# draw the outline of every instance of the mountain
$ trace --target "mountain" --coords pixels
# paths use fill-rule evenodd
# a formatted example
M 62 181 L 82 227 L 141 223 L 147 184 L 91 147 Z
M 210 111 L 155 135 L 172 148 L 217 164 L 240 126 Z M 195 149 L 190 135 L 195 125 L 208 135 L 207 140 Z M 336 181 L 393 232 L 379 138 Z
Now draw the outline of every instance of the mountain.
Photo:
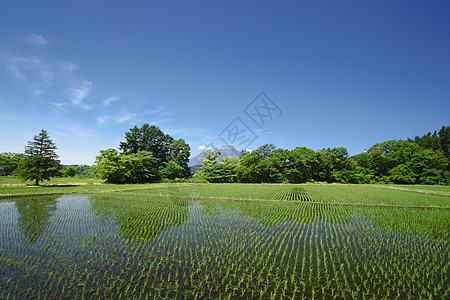
M 223 146 L 216 148 L 211 148 L 211 150 L 218 151 L 222 154 L 217 158 L 219 162 L 226 157 L 239 157 L 241 151 L 232 145 L 225 145 L 227 146 Z M 206 150 L 203 151 L 203 152 L 196 156 L 190 159 L 188 165 L 190 167 L 198 166 L 202 165 L 201 157 L 202 159 Z

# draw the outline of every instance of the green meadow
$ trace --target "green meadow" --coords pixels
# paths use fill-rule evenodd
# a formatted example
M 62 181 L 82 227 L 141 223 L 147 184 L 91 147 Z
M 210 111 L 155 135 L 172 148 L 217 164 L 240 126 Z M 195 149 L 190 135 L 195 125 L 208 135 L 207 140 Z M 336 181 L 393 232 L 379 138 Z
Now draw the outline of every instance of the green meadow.
M 448 299 L 450 295 L 450 186 L 406 186 L 315 184 L 292 185 L 272 184 L 224 184 L 168 183 L 133 185 L 103 184 L 97 180 L 67 179 L 52 180 L 50 184 L 36 187 L 8 178 L 0 178 L 0 299 L 303 299 Z

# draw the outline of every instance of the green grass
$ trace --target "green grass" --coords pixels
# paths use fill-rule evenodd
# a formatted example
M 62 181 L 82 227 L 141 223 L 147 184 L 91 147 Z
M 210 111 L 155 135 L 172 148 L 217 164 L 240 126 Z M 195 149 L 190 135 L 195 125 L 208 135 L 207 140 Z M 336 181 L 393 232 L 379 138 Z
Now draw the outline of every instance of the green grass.
M 102 183 L 100 179 L 88 178 L 65 177 L 63 178 L 53 178 L 49 181 L 40 182 L 40 185 L 46 186 L 51 185 L 68 185 L 85 184 Z M 34 185 L 34 181 L 23 181 L 15 176 L 0 176 L 0 186 L 10 185 L 17 186 L 25 186 L 23 185 L 29 186 Z
M 104 193 L 123 192 L 131 189 L 136 190 L 141 188 L 145 188 L 147 189 L 155 187 L 153 184 L 141 185 L 127 184 L 129 185 L 122 185 L 104 184 L 100 179 L 84 178 L 53 178 L 49 181 L 45 181 L 37 186 L 32 182 L 23 182 L 12 176 L 0 177 L 0 197 L 13 196 L 40 195 L 54 194 L 93 193 Z M 156 186 L 163 187 L 168 185 L 166 184 L 157 184 Z
M 56 178 L 39 186 L 21 182 L 14 178 L 6 177 L 0 177 L 0 197 L 19 195 L 87 193 L 115 193 L 141 195 L 170 196 L 178 196 L 196 198 L 210 198 L 250 200 L 279 200 L 335 204 L 418 207 L 435 207 L 450 208 L 450 187 L 444 186 L 407 186 L 385 185 L 350 185 L 328 184 L 305 184 L 301 185 L 279 184 L 214 184 L 170 183 L 146 184 L 126 184 L 122 185 L 110 184 L 103 184 L 101 181 L 94 179 Z
M 379 206 L 435 207 L 450 208 L 450 197 L 443 195 L 427 194 L 417 193 L 413 190 L 409 191 L 403 191 L 380 188 L 370 185 L 340 185 L 336 184 L 328 185 L 327 184 L 315 185 L 308 184 L 302 185 L 238 184 L 171 184 L 164 186 L 153 185 L 149 189 L 144 185 L 137 189 L 125 188 L 119 192 L 138 195 L 156 195 L 163 196 L 168 195 L 201 198 L 253 200 L 259 200 L 270 201 L 274 200 L 289 201 L 308 202 L 330 204 L 370 205 Z

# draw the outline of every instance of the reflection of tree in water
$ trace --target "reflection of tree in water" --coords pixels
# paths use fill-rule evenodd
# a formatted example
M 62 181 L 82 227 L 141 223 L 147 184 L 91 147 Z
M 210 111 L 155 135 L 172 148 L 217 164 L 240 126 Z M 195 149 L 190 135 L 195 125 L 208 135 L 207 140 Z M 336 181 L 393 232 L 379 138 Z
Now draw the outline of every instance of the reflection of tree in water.
M 56 199 L 61 196 L 45 196 L 25 198 L 16 200 L 15 202 L 19 216 L 18 223 L 24 235 L 28 238 L 31 243 L 35 243 L 43 233 L 48 225 L 50 216 L 56 209 Z
M 114 216 L 115 221 L 120 225 L 120 230 L 128 239 L 143 240 L 151 240 L 162 231 L 174 226 L 178 226 L 187 220 L 188 214 L 188 210 L 187 201 L 179 198 L 171 197 L 132 196 L 132 195 L 111 195 L 107 196 L 96 196 L 91 198 L 94 210 L 98 213 L 105 216 Z

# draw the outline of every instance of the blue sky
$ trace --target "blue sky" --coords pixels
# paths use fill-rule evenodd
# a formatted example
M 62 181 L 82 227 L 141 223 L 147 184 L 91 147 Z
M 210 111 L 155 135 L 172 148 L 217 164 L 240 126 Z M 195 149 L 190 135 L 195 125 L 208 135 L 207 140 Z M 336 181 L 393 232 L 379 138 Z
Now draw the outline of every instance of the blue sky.
M 264 0 L 184 1 L 36 1 L 2 0 L 0 6 L 0 152 L 23 152 L 25 144 L 45 128 L 58 147 L 57 151 L 63 164 L 92 164 L 101 149 L 118 148 L 126 132 L 135 125 L 154 124 L 177 139 L 181 138 L 190 144 L 193 156 L 206 147 L 232 143 L 241 148 L 253 149 L 267 142 L 288 150 L 303 145 L 314 150 L 327 147 L 346 147 L 350 154 L 357 154 L 376 143 L 392 139 L 407 139 L 450 124 L 450 1 L 270 1 Z

